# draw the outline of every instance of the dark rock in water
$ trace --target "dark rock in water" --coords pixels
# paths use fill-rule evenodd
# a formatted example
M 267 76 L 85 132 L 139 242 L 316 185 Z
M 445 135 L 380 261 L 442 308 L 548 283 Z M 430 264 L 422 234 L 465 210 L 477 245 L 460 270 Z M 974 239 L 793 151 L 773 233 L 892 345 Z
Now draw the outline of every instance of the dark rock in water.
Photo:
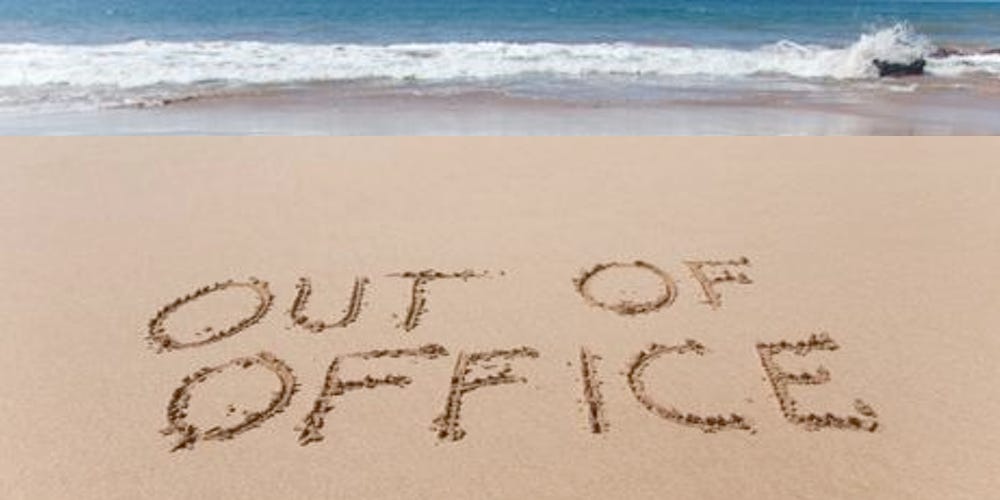
M 968 53 L 961 49 L 954 47 L 939 47 L 932 53 L 927 57 L 934 58 L 944 58 L 952 56 L 961 55 L 965 55 Z
M 880 77 L 892 77 L 922 75 L 924 72 L 924 67 L 926 63 L 925 59 L 920 58 L 908 63 L 900 63 L 884 61 L 877 59 L 872 61 L 878 70 Z

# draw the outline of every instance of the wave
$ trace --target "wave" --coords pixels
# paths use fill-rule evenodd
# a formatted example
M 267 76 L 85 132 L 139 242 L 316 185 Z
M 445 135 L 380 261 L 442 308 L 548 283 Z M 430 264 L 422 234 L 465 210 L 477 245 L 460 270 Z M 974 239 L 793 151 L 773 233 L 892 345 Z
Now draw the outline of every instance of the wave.
M 905 23 L 861 35 L 854 43 L 841 48 L 784 41 L 745 50 L 723 48 L 660 46 L 625 43 L 578 44 L 493 42 L 396 44 L 386 45 L 269 43 L 250 41 L 216 41 L 188 42 L 142 41 L 103 45 L 0 44 L 0 101 L 18 101 L 26 89 L 44 88 L 63 97 L 88 88 L 133 89 L 156 86 L 285 84 L 383 79 L 407 81 L 452 82 L 509 79 L 539 75 L 573 79 L 605 75 L 651 77 L 705 76 L 715 78 L 746 78 L 764 75 L 804 79 L 858 80 L 878 77 L 872 59 L 904 62 L 933 55 L 935 46 Z M 928 59 L 928 74 L 953 77 L 971 74 L 1000 75 L 1000 54 L 967 54 Z

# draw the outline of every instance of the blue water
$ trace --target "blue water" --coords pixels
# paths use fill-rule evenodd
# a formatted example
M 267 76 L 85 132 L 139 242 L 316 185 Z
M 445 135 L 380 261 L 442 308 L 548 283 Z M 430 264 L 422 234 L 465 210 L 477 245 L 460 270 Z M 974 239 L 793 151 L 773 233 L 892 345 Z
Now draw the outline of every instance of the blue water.
M 856 39 L 859 33 L 905 21 L 936 43 L 1000 46 L 1000 2 L 871 0 L 420 0 L 0 0 L 0 43 L 103 44 L 141 39 L 171 41 L 218 40 L 249 40 L 271 42 L 383 44 L 407 42 L 465 42 L 484 41 L 581 43 L 626 41 L 645 44 L 750 47 L 789 38 L 799 43 L 846 44 Z
M 418 100 L 430 95 L 469 99 L 478 96 L 605 105 L 660 105 L 740 101 L 848 105 L 875 94 L 887 102 L 902 94 L 957 92 L 973 101 L 1000 94 L 1000 53 L 988 50 L 1000 47 L 1000 2 L 881 0 L 159 0 L 0 0 L 0 113 L 159 107 L 174 103 L 259 95 L 318 93 L 328 103 L 374 94 Z M 909 63 L 926 57 L 925 75 L 921 80 L 881 81 L 873 60 Z

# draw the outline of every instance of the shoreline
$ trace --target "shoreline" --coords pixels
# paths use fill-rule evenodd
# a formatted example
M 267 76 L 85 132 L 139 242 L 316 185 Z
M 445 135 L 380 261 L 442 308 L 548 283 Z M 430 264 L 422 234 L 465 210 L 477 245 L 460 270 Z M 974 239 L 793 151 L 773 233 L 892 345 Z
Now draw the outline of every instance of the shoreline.
M 174 42 L 142 39 L 111 45 L 0 45 L 0 53 L 13 55 L 0 61 L 0 134 L 31 134 L 398 135 L 1000 135 L 1000 53 L 948 43 L 939 46 L 903 21 L 891 26 L 862 33 L 844 44 L 818 45 L 786 38 L 747 48 L 706 45 L 645 45 L 632 42 L 582 43 L 475 41 L 372 45 L 347 43 L 311 44 L 243 40 Z
M 791 91 L 754 92 L 737 89 L 704 90 L 674 97 L 665 89 L 663 98 L 620 102 L 596 99 L 571 101 L 511 96 L 488 90 L 451 94 L 447 91 L 402 92 L 397 89 L 349 88 L 315 85 L 300 88 L 249 91 L 241 95 L 167 99 L 167 104 L 66 112 L 0 114 L 0 135 L 832 135 L 1000 135 L 1000 93 L 995 85 L 986 84 L 970 89 L 950 89 L 944 84 L 915 91 L 894 92 L 883 86 L 876 93 L 854 88 L 835 92 Z M 908 86 L 905 79 L 889 85 Z

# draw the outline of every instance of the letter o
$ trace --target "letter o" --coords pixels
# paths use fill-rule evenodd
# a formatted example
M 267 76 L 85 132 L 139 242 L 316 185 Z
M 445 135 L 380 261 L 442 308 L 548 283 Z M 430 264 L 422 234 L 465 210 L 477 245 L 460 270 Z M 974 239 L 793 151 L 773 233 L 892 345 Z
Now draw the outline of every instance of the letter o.
M 147 339 L 158 351 L 173 350 L 200 346 L 224 339 L 237 333 L 260 321 L 271 307 L 273 299 L 266 282 L 251 278 L 245 282 L 238 282 L 231 280 L 216 283 L 201 288 L 191 293 L 177 299 L 160 309 L 149 323 Z M 179 341 L 170 336 L 166 331 L 165 323 L 168 316 L 184 305 L 211 293 L 234 288 L 246 288 L 257 294 L 258 304 L 252 313 L 235 324 L 227 328 L 219 330 L 208 338 L 185 342 Z
M 652 312 L 672 304 L 677 294 L 676 284 L 669 274 L 655 266 L 646 262 L 638 260 L 631 263 L 612 262 L 597 264 L 593 268 L 582 273 L 574 282 L 578 291 L 588 304 L 615 312 L 621 315 L 634 315 Z M 649 301 L 639 302 L 624 300 L 612 303 L 605 302 L 595 297 L 591 292 L 588 285 L 591 279 L 602 272 L 613 268 L 635 268 L 648 270 L 662 281 L 663 289 L 659 296 Z
M 258 426 L 282 411 L 289 405 L 296 388 L 296 380 L 289 366 L 269 352 L 262 352 L 254 356 L 236 358 L 226 363 L 210 367 L 203 368 L 184 378 L 182 384 L 173 393 L 167 408 L 168 427 L 161 432 L 165 435 L 179 434 L 180 438 L 171 451 L 192 448 L 198 440 L 227 440 Z M 233 426 L 226 428 L 215 426 L 203 431 L 196 426 L 187 422 L 187 411 L 194 386 L 204 382 L 212 376 L 232 367 L 246 369 L 256 366 L 260 366 L 272 372 L 280 381 L 281 389 L 274 393 L 268 405 L 264 410 L 248 414 L 244 420 Z

